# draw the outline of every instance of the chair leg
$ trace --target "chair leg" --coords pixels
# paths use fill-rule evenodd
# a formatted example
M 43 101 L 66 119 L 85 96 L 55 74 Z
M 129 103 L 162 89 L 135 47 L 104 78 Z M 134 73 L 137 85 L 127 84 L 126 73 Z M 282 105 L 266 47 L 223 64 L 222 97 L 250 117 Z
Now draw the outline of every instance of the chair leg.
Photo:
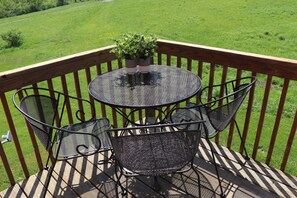
M 153 187 L 155 191 L 159 192 L 161 189 L 160 185 L 158 181 L 158 176 L 154 176 L 154 187 Z
M 48 170 L 48 167 L 49 161 L 53 152 L 52 153 L 52 149 L 50 146 L 48 153 L 49 151 L 48 157 L 46 161 L 46 163 L 44 169 L 47 170 Z
M 221 197 L 225 197 L 225 195 L 223 191 L 223 188 L 222 187 L 220 178 L 216 162 L 214 154 L 214 149 L 209 139 L 207 138 L 205 138 L 208 143 L 210 147 L 213 160 L 214 166 L 215 166 L 215 170 L 217 175 L 217 178 L 218 180 L 221 193 Z
M 233 119 L 234 122 L 236 126 L 241 142 L 241 146 L 242 145 L 245 152 L 245 155 L 244 157 L 247 161 L 248 160 L 250 159 L 247 152 L 245 145 L 245 143 L 243 141 L 242 136 L 240 132 L 239 127 L 235 119 Z
M 114 154 L 112 150 L 113 149 L 107 149 L 109 150 L 105 150 L 99 151 L 99 153 L 108 152 L 106 151 L 111 151 L 112 152 L 110 157 L 107 157 L 107 159 L 99 160 L 98 163 L 100 165 L 104 164 L 111 163 L 114 161 Z M 102 155 L 104 155 L 103 153 Z M 105 156 L 104 157 L 105 159 Z
M 55 158 L 51 168 L 48 169 L 48 163 L 46 166 L 44 170 L 49 170 L 48 175 L 48 177 L 45 182 L 44 188 L 44 192 L 42 196 L 40 196 L 44 198 L 46 195 L 48 188 L 52 175 L 53 171 L 57 161 Z
M 201 182 L 199 173 L 196 169 L 195 166 L 194 168 L 192 164 L 192 168 L 196 174 L 198 178 L 198 185 L 199 183 L 198 187 L 199 193 L 199 197 L 201 198 Z
M 120 180 L 123 174 L 121 168 L 119 168 L 120 170 L 120 175 L 118 175 L 118 169 L 117 171 L 118 167 L 117 162 L 115 164 L 115 172 L 117 181 L 116 182 L 116 196 L 118 197 L 117 185 L 118 186 L 120 186 L 122 193 L 121 191 L 122 196 L 125 196 L 127 194 L 127 190 L 123 187 Z

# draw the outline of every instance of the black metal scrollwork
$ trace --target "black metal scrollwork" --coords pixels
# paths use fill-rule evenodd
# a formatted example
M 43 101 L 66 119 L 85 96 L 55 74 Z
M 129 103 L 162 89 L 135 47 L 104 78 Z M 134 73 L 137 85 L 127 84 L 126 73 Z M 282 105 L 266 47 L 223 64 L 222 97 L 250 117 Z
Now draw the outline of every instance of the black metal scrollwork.
M 85 120 L 79 117 L 82 117 L 79 115 L 83 115 L 84 117 L 85 113 L 83 110 L 77 110 L 75 114 L 77 119 L 82 122 Z

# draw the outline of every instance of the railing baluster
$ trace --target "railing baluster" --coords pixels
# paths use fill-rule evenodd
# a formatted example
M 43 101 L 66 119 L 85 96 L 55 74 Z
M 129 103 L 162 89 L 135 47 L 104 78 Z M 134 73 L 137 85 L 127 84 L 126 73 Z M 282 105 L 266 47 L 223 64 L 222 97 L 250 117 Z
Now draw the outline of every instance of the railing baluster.
M 162 65 L 162 55 L 163 54 L 159 53 L 156 55 L 158 56 L 158 60 L 157 61 L 158 65 Z
M 265 115 L 267 107 L 269 95 L 270 93 L 272 80 L 272 76 L 270 75 L 269 75 L 266 81 L 265 91 L 263 100 L 262 105 L 261 111 L 260 112 L 260 116 L 258 124 L 258 126 L 254 143 L 254 146 L 252 156 L 253 159 L 256 159 L 256 157 L 259 145 L 260 139 L 262 132 L 262 130 L 264 122 Z
M 203 64 L 202 60 L 201 62 L 200 60 L 198 63 L 198 75 L 201 79 L 202 80 Z
M 39 170 L 41 171 L 43 169 L 43 165 L 41 157 L 39 148 L 37 142 L 35 135 L 31 127 L 28 122 L 24 119 L 26 123 L 27 128 L 30 136 L 34 151 L 35 151 L 35 155 L 38 165 Z M 24 97 L 22 92 L 17 92 L 19 93 L 18 95 L 20 101 L 23 97 Z
M 200 76 L 201 82 L 202 80 L 202 74 L 203 62 L 202 61 L 198 61 L 198 66 L 197 70 L 199 71 L 197 71 L 199 78 Z M 200 96 L 200 92 L 198 95 L 197 93 L 196 100 L 196 104 L 198 104 L 202 101 L 198 101 L 200 100 L 199 94 Z
M 106 108 L 105 104 L 101 103 L 100 102 L 101 106 L 101 111 L 102 117 L 107 117 Z M 101 65 L 99 63 L 97 66 L 96 64 L 97 74 L 97 75 L 101 75 L 102 73 Z
M 122 61 L 118 59 L 117 61 L 119 70 L 121 68 L 123 68 Z M 122 127 L 123 125 L 126 121 L 126 118 L 124 116 L 120 116 L 122 117 Z M 153 64 L 154 60 L 153 56 L 152 58 L 151 56 L 150 64 Z M 122 108 L 123 113 L 126 114 L 127 111 L 126 108 Z
M 214 80 L 215 64 L 213 63 L 211 63 L 210 66 L 209 78 L 209 82 L 207 86 L 211 86 L 214 84 Z M 212 87 L 210 87 L 208 91 L 208 97 L 207 95 L 208 99 L 207 97 L 208 100 L 212 98 L 213 95 L 212 94 L 213 90 Z M 215 137 L 215 143 L 218 144 L 219 144 L 219 132 Z
M 223 66 L 223 72 L 221 80 L 221 83 L 225 83 L 226 81 L 228 68 L 227 66 Z M 225 91 L 225 87 L 223 86 L 221 86 L 220 89 L 220 95 L 218 96 L 222 97 L 223 96 Z M 219 143 L 220 134 L 218 133 L 215 137 L 215 141 L 218 145 Z M 220 100 L 218 105 L 222 105 L 222 102 L 224 101 Z
M 254 97 L 255 89 L 256 85 L 254 85 L 251 89 L 249 93 L 249 96 L 247 108 L 246 117 L 244 124 L 244 128 L 242 134 L 242 141 L 240 146 L 239 151 L 242 155 L 243 151 L 243 144 L 245 144 L 247 135 L 250 122 L 252 110 Z M 254 72 L 253 71 L 252 76 L 256 76 L 256 73 Z
M 82 97 L 80 86 L 80 82 L 79 78 L 78 71 L 74 71 L 76 72 L 73 72 L 74 82 L 76 92 L 76 96 L 79 98 L 83 98 Z M 83 105 L 81 100 L 78 100 L 78 105 L 80 112 L 80 119 L 85 120 L 84 111 Z
M 53 84 L 52 79 L 48 79 L 50 80 L 47 80 L 48 87 L 50 90 L 54 90 L 54 88 Z M 58 127 L 62 127 L 60 125 L 60 120 L 59 122 L 60 119 L 58 113 L 55 118 L 56 122 Z M 52 92 L 50 92 L 50 96 L 53 98 L 55 98 L 55 94 Z M 31 130 L 31 127 L 30 128 Z
M 208 86 L 211 86 L 214 84 L 214 78 L 215 68 L 215 64 L 213 63 L 211 63 L 210 68 L 209 77 L 209 81 Z M 211 99 L 213 95 L 212 96 L 212 91 L 213 91 L 212 87 L 210 87 L 210 89 L 208 91 L 208 99 Z
M 286 165 L 288 161 L 288 159 L 291 149 L 295 135 L 297 128 L 297 109 L 295 112 L 294 122 L 293 122 L 289 137 L 288 138 L 286 149 L 284 154 L 280 170 L 285 171 Z
M 285 101 L 287 93 L 289 82 L 289 80 L 287 79 L 285 79 L 281 96 L 278 109 L 277 116 L 275 122 L 269 147 L 265 163 L 268 165 L 270 164 L 271 157 L 273 152 L 276 139 L 279 126 L 282 114 Z
M 122 61 L 120 60 L 117 61 L 118 62 L 118 68 L 123 68 Z M 151 60 L 152 62 L 153 60 Z M 152 58 L 153 59 L 153 58 Z
M 188 70 L 192 72 L 192 59 L 188 58 L 187 59 L 187 70 Z M 186 103 L 189 103 L 190 101 L 190 99 L 186 100 Z
M 87 88 L 92 79 L 91 74 L 90 68 L 89 67 L 85 69 L 87 83 L 86 81 L 87 84 L 86 86 Z M 94 99 L 89 93 L 89 100 L 93 107 L 94 105 L 95 108 L 95 102 L 94 104 Z M 96 119 L 97 116 L 96 109 L 96 107 L 95 109 L 94 115 Z
M 33 83 L 35 84 L 32 84 L 32 86 L 34 89 L 34 94 L 38 95 L 39 94 L 38 87 L 37 83 Z M 52 164 L 54 160 L 53 153 L 50 157 L 51 162 Z M 58 127 L 60 123 L 58 121 Z M 53 152 L 51 151 L 50 151 L 51 153 Z
M 235 124 L 233 120 L 230 122 L 229 133 L 227 143 L 227 148 L 231 149 L 232 139 L 233 139 L 234 127 Z M 241 78 L 242 74 L 242 70 L 240 69 L 238 69 L 236 75 L 236 79 L 237 79 Z M 238 87 L 239 86 L 241 82 L 240 81 L 236 81 L 236 85 L 234 86 Z M 233 118 L 234 119 L 236 119 L 236 112 Z
M 35 84 L 32 84 L 32 86 L 34 89 L 34 94 L 38 95 L 39 94 L 38 89 L 37 83 L 33 83 Z
M 177 67 L 180 68 L 181 68 L 181 57 L 178 56 L 177 59 Z
M 70 99 L 66 99 L 66 107 L 68 118 L 69 123 L 71 124 L 75 121 L 73 121 L 72 111 L 69 100 Z M 61 80 L 63 91 L 65 94 L 68 94 L 68 90 L 67 83 L 65 75 L 62 75 L 61 78 Z
M 112 113 L 113 121 L 113 125 L 116 127 L 118 127 L 118 123 L 117 116 L 116 112 L 114 108 L 112 108 Z M 111 61 L 108 61 L 107 63 L 107 67 L 109 72 L 112 71 L 112 65 Z M 111 87 L 106 87 L 109 88 L 111 92 L 113 92 L 113 88 Z
M 167 66 L 171 66 L 171 57 L 168 53 L 166 56 L 166 64 Z
M 15 183 L 15 180 L 11 169 L 7 159 L 7 157 L 4 151 L 2 144 L 0 142 L 0 153 L 1 159 L 3 163 L 6 173 L 9 179 L 10 184 L 12 187 Z
M 187 59 L 187 70 L 192 71 L 192 59 L 188 58 Z
M 16 149 L 18 157 L 22 167 L 23 171 L 24 174 L 27 179 L 30 175 L 25 161 L 21 147 L 19 141 L 16 131 L 15 127 L 7 101 L 5 94 L 1 92 L 0 95 L 2 104 L 7 120 L 13 139 Z

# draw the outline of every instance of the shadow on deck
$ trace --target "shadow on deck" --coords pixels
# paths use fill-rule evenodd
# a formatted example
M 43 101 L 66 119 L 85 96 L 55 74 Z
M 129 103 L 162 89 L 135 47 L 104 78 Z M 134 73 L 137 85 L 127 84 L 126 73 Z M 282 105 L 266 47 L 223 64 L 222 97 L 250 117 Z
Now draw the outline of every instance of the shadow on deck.
M 215 146 L 216 149 L 217 161 L 220 165 L 220 175 L 222 179 L 224 192 L 227 197 L 241 198 L 246 197 L 297 197 L 297 181 L 296 177 L 290 176 L 255 161 L 247 161 L 238 153 L 232 152 L 225 148 Z M 97 162 L 105 157 L 102 153 L 85 158 L 81 158 L 64 162 L 59 162 L 56 166 L 48 190 L 47 197 L 116 197 L 117 193 L 121 198 L 120 187 L 116 188 L 115 181 L 114 167 L 112 163 L 100 165 Z M 127 186 L 128 192 L 127 197 L 197 197 L 198 193 L 198 186 L 197 177 L 191 170 L 181 175 L 177 174 L 171 176 L 165 176 L 158 178 L 162 189 L 158 192 L 153 190 L 153 178 L 146 177 L 128 178 L 122 177 L 123 186 Z M 209 162 L 210 158 L 210 153 L 204 141 L 201 142 L 199 156 L 195 158 L 195 166 L 199 172 L 201 180 L 201 190 L 202 197 L 219 197 L 220 192 L 217 179 L 214 173 L 214 166 Z M 47 176 L 47 171 L 42 171 L 0 193 L 0 197 L 39 197 L 43 190 L 43 184 Z M 106 156 L 111 153 L 105 153 Z

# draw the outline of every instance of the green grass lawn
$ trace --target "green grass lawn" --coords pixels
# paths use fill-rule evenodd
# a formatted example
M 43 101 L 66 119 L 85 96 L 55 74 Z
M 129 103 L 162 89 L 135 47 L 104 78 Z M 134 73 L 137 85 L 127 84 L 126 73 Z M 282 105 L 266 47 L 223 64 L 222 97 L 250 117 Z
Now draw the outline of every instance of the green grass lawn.
M 15 68 L 80 52 L 108 45 L 113 44 L 113 39 L 124 33 L 131 32 L 148 32 L 156 34 L 159 38 L 204 45 L 261 54 L 297 59 L 297 14 L 296 10 L 297 0 L 277 0 L 273 1 L 261 0 L 251 0 L 247 1 L 237 0 L 220 1 L 214 0 L 201 1 L 195 0 L 114 0 L 110 2 L 93 1 L 73 4 L 48 10 L 10 18 L 0 19 L 0 34 L 15 29 L 21 31 L 24 37 L 24 45 L 19 48 L 7 49 L 0 47 L 0 72 Z M 285 120 L 280 128 L 287 133 L 280 133 L 277 145 L 287 141 L 287 137 L 296 108 L 296 100 L 293 92 L 289 94 L 285 109 Z M 16 152 L 14 147 L 8 144 L 4 145 L 8 156 L 13 156 L 9 160 L 17 179 L 23 178 L 20 166 L 14 164 L 13 159 L 17 160 Z M 25 141 L 29 139 L 27 132 L 18 136 L 23 140 L 22 147 L 27 160 L 31 155 L 34 160 L 27 162 L 32 175 L 37 169 L 36 165 L 31 167 L 29 163 L 36 164 L 34 155 L 30 149 L 26 149 Z M 270 138 L 265 138 L 265 133 L 263 132 L 258 158 L 262 160 L 266 157 L 267 151 L 260 149 L 268 146 Z M 271 99 L 268 111 L 269 115 L 265 122 L 274 122 L 276 112 L 274 107 L 278 107 Z M 297 172 L 295 165 L 297 161 L 291 157 L 288 166 L 288 172 L 296 176 Z M 259 88 L 255 102 L 255 107 L 260 108 L 264 89 Z M 9 186 L 6 175 L 0 175 L 0 191 Z M 253 146 L 255 133 L 251 133 L 247 142 L 248 152 Z M 281 79 L 274 79 L 276 86 L 272 87 L 277 93 L 281 93 Z M 16 119 L 17 130 L 20 131 L 24 128 L 23 119 Z M 252 119 L 253 131 L 257 129 L 258 115 L 254 115 L 256 119 Z M 8 128 L 5 118 L 1 118 L 2 126 L 2 132 Z M 273 159 L 283 158 L 275 149 Z M 0 162 L 0 172 L 5 174 L 1 160 Z M 260 83 L 264 84 L 265 78 L 260 78 Z M 17 118 L 19 114 L 14 111 L 13 116 Z M 289 84 L 297 88 L 296 82 Z M 292 152 L 297 151 L 295 143 Z M 232 145 L 236 151 L 239 145 Z M 227 139 L 223 135 L 222 142 Z M 5 115 L 1 108 L 0 114 Z M 273 161 L 272 165 L 279 163 Z M 0 46 L 4 45 L 0 40 Z
M 112 39 L 124 33 L 131 32 L 153 32 L 160 38 L 192 43 L 275 56 L 297 59 L 297 30 L 297 14 L 295 10 L 297 4 L 295 0 L 276 1 L 254 0 L 247 1 L 231 0 L 220 2 L 213 0 L 204 1 L 190 0 L 165 0 L 161 1 L 153 0 L 114 0 L 110 2 L 91 1 L 55 8 L 41 12 L 33 13 L 10 18 L 0 19 L 0 34 L 12 29 L 17 29 L 23 33 L 25 42 L 22 47 L 14 49 L 1 49 L 0 54 L 0 72 L 10 69 L 79 52 L 108 45 L 113 43 Z

